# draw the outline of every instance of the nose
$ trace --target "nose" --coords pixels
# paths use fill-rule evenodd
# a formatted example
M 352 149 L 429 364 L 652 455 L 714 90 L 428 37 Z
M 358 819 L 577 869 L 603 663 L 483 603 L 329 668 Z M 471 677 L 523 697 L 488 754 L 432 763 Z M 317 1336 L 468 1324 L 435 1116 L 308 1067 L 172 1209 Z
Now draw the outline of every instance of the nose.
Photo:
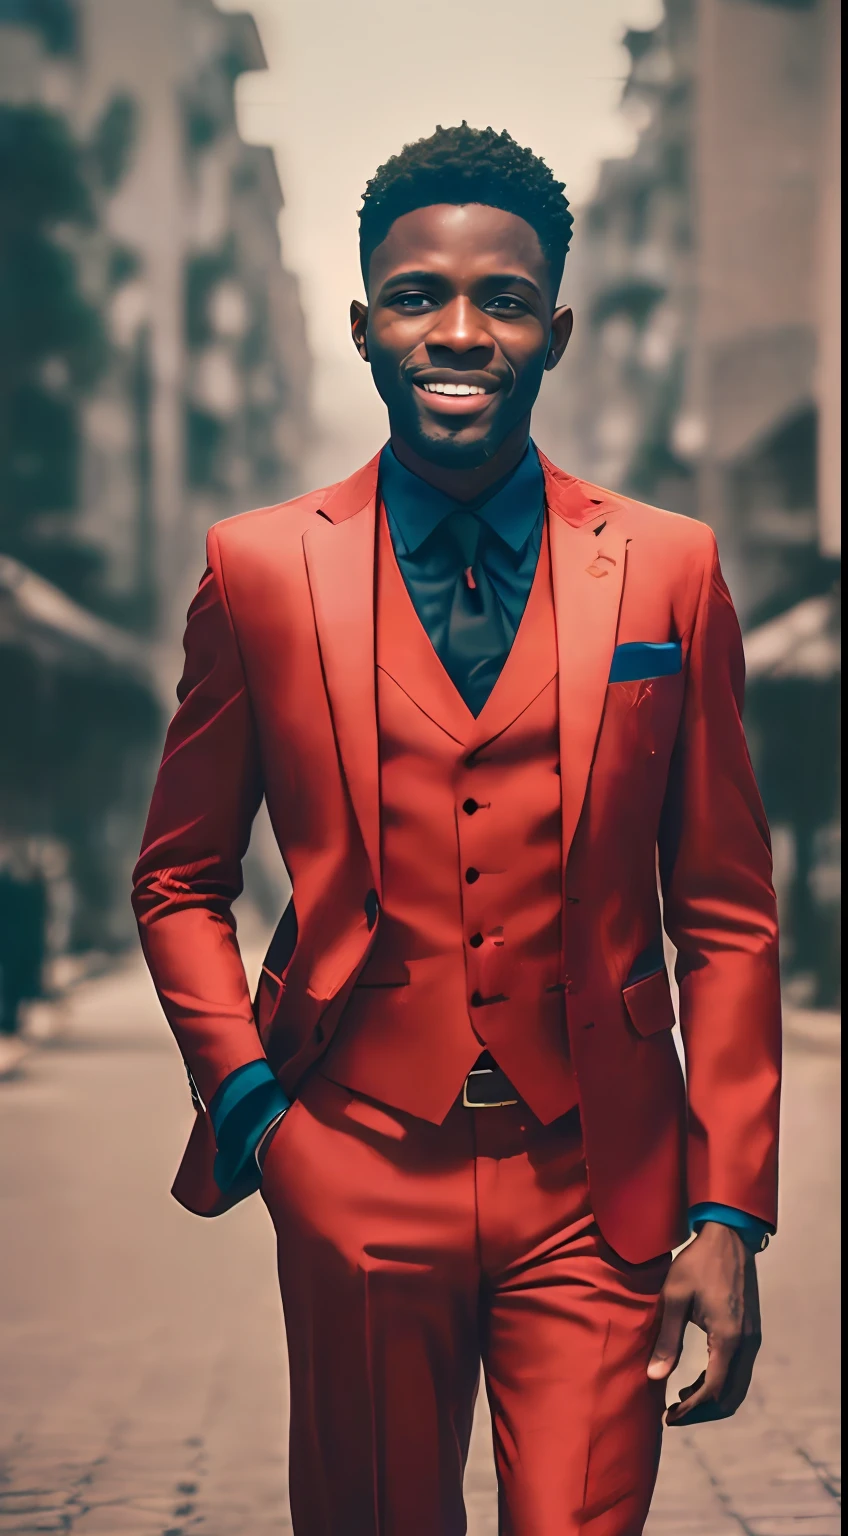
M 443 348 L 455 354 L 465 354 L 482 348 L 489 356 L 493 350 L 493 344 L 484 323 L 481 311 L 466 297 L 460 295 L 441 307 L 436 313 L 434 326 L 427 335 L 427 346 L 432 349 Z

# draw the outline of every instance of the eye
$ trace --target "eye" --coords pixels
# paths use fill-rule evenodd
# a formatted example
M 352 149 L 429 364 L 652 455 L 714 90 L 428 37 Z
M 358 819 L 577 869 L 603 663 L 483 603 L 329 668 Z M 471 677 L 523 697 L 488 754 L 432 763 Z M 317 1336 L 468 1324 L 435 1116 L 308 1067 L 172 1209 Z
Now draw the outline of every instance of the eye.
M 410 291 L 395 295 L 389 302 L 392 306 L 400 309 L 405 312 L 415 313 L 425 311 L 436 306 L 436 301 L 429 295 L 423 292 Z
M 528 307 L 524 302 L 513 295 L 507 294 L 500 294 L 489 300 L 484 307 L 488 310 L 504 315 L 517 315 L 529 313 Z

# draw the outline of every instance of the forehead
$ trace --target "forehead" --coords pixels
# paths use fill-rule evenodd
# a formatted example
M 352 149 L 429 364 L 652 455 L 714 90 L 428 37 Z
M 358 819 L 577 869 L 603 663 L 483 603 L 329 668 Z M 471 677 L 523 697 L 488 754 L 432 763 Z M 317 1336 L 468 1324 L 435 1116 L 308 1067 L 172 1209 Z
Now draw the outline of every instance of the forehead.
M 478 279 L 490 272 L 502 275 L 511 272 L 526 276 L 543 288 L 547 285 L 548 267 L 536 232 L 528 222 L 516 214 L 482 204 L 471 203 L 462 205 L 438 204 L 414 210 L 394 220 L 385 238 L 372 254 L 369 267 L 369 286 L 376 289 L 397 273 L 409 270 L 433 272 L 450 281 L 461 282 Z

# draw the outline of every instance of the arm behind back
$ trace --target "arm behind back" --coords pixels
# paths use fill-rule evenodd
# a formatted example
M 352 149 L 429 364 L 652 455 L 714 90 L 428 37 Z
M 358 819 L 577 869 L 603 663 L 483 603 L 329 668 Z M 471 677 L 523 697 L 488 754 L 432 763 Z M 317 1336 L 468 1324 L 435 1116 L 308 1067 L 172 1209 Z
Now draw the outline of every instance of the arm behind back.
M 264 1055 L 256 1027 L 230 906 L 242 890 L 242 861 L 263 792 L 255 725 L 225 591 L 216 532 L 212 528 L 207 541 L 208 566 L 190 608 L 185 635 L 185 666 L 177 692 L 179 706 L 169 728 L 133 882 L 133 902 L 145 957 L 165 1013 L 201 1097 L 208 1104 L 217 1087 L 234 1069 Z

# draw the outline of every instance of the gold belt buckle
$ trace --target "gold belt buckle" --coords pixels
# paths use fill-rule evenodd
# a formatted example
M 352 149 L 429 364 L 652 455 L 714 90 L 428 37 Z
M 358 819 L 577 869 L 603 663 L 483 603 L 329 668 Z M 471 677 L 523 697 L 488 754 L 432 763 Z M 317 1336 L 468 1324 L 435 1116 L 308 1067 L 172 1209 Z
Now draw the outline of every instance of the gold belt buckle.
M 492 1068 L 477 1068 L 470 1071 L 463 1085 L 462 1105 L 466 1108 L 479 1109 L 515 1106 L 518 1102 L 517 1098 L 485 1103 L 478 1103 L 468 1100 L 468 1084 L 471 1077 L 477 1075 L 491 1075 Z

